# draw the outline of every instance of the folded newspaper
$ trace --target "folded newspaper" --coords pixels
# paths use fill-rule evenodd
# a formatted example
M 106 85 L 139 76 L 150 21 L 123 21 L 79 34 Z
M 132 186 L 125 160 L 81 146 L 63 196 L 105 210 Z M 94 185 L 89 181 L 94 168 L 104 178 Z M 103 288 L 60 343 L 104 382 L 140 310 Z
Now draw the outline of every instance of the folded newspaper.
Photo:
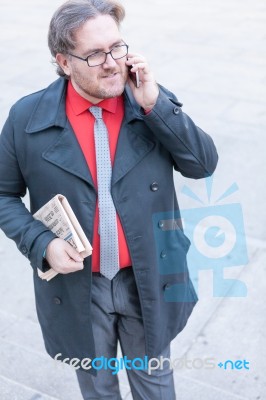
M 65 240 L 79 252 L 84 258 L 92 254 L 92 247 L 74 213 L 67 199 L 63 195 L 59 194 L 54 197 L 33 215 L 35 219 L 39 220 L 57 236 Z M 38 274 L 40 278 L 49 281 L 59 273 L 55 272 L 52 268 L 45 272 L 43 272 L 38 268 Z

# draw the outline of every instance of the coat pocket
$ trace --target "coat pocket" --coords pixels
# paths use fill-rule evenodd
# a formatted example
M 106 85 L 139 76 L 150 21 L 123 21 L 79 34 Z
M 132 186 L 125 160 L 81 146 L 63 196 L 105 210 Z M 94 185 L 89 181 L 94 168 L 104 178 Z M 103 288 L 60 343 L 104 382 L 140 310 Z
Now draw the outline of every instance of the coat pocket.
M 179 274 L 184 274 L 184 279 L 188 272 L 187 267 L 186 257 L 190 246 L 190 240 L 185 235 L 181 227 L 180 219 L 176 218 L 165 218 L 165 215 L 158 214 L 153 218 L 156 249 L 157 263 L 160 275 Z

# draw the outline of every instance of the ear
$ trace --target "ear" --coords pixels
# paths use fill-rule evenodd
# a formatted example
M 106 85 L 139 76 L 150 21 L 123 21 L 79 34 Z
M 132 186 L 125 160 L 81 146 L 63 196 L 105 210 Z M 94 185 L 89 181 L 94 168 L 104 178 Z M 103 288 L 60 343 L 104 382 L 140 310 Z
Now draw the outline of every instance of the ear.
M 70 63 L 69 65 L 69 60 L 66 55 L 59 53 L 56 56 L 56 61 L 63 70 L 66 75 L 69 76 L 70 76 L 71 70 Z

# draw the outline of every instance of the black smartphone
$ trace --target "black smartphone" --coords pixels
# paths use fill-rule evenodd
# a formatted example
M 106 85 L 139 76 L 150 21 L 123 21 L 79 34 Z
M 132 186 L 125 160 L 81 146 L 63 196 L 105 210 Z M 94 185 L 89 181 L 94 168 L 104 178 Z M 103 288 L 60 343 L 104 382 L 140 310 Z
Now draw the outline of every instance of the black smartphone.
M 140 86 L 140 82 L 139 75 L 138 71 L 135 73 L 131 71 L 131 69 L 133 65 L 128 67 L 129 75 L 130 78 L 133 82 L 135 86 L 135 87 L 139 88 Z

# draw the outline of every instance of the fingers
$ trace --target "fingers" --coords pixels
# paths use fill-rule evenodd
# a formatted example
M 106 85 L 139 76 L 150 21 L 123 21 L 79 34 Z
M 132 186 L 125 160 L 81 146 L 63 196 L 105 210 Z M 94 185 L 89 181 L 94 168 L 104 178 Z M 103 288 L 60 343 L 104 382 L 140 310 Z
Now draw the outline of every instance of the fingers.
M 128 53 L 127 57 L 127 61 L 129 61 L 133 64 L 141 62 L 143 62 L 147 63 L 147 60 L 142 55 L 134 53 Z
M 140 70 L 142 70 L 144 74 L 148 74 L 150 71 L 147 61 L 146 61 L 143 56 L 137 55 L 128 54 L 128 58 L 126 62 L 126 63 L 128 66 L 132 66 L 131 70 L 132 72 L 136 72 Z
M 83 262 L 84 259 L 83 258 L 73 247 L 64 241 L 64 243 L 68 246 L 65 246 L 65 250 L 67 254 L 68 254 L 70 258 L 74 260 L 76 262 Z
M 130 73 L 129 76 L 128 83 L 134 96 L 136 101 L 145 111 L 149 111 L 153 108 L 157 101 L 159 94 L 159 88 L 156 81 L 154 76 L 145 58 L 139 54 L 133 53 L 129 53 L 127 58 L 126 65 L 130 67 L 131 72 L 134 73 L 139 72 L 140 87 L 135 87 L 130 78 Z
M 80 270 L 84 269 L 83 261 L 84 259 L 80 255 L 70 244 L 66 242 L 62 239 L 57 238 L 52 240 L 47 247 L 46 252 L 46 259 L 52 269 L 53 268 L 57 273 L 66 274 Z

